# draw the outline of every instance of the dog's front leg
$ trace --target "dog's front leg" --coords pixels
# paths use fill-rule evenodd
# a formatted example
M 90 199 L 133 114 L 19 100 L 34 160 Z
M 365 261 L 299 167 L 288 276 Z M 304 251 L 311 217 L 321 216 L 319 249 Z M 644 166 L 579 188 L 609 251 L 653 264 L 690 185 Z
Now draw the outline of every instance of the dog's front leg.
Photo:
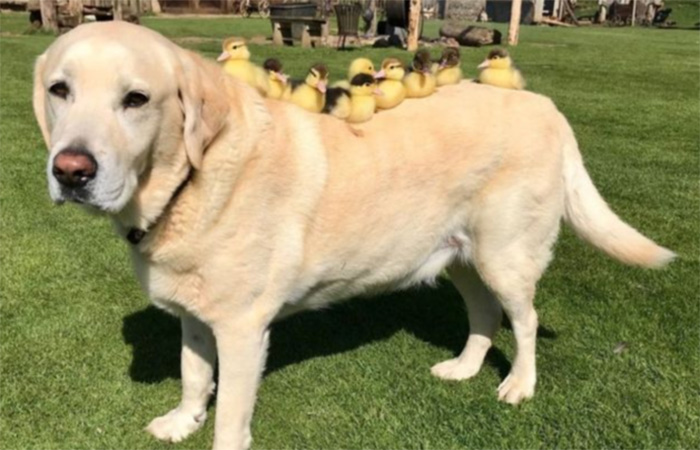
M 238 321 L 231 323 L 224 323 L 213 326 L 217 342 L 219 361 L 219 385 L 217 393 L 214 446 L 214 450 L 241 450 L 249 448 L 252 441 L 250 427 L 258 386 L 264 366 L 267 350 L 269 332 L 266 325 L 256 325 L 247 321 Z
M 159 439 L 172 442 L 178 442 L 184 439 L 203 425 L 207 415 L 206 410 L 207 405 L 214 388 L 213 375 L 216 358 L 216 344 L 211 328 L 193 316 L 186 313 L 181 318 L 182 334 L 181 370 L 182 384 L 182 399 L 178 407 L 164 415 L 153 420 L 147 427 L 147 431 Z

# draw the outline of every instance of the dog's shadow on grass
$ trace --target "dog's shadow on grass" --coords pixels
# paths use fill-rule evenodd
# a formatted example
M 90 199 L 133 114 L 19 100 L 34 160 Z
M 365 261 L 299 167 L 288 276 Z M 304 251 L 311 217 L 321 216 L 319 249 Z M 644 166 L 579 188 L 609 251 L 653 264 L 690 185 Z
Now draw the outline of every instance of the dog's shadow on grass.
M 303 312 L 274 324 L 271 331 L 270 346 L 266 367 L 266 374 L 312 358 L 346 352 L 375 341 L 386 339 L 401 330 L 405 330 L 423 341 L 448 350 L 457 356 L 461 351 L 468 335 L 468 323 L 463 300 L 448 281 L 442 281 L 436 288 L 422 287 L 371 298 L 358 298 L 318 311 Z M 133 347 L 133 357 L 129 372 L 133 380 L 145 383 L 155 383 L 168 378 L 179 378 L 180 330 L 179 320 L 152 307 L 127 315 L 123 321 L 123 335 L 126 343 Z M 494 366 L 504 378 L 510 369 L 510 362 L 499 349 L 494 347 L 488 353 L 486 363 Z M 555 338 L 555 333 L 540 326 L 538 337 Z

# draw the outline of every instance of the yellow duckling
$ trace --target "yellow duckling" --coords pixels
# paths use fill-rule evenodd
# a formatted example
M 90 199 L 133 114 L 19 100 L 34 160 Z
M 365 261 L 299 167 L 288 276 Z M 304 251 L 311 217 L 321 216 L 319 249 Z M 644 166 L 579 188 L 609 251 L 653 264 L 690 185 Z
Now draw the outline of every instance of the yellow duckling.
M 290 101 L 307 110 L 313 112 L 320 113 L 323 109 L 325 102 L 325 95 L 328 78 L 328 70 L 326 66 L 322 64 L 316 64 L 310 68 L 303 83 L 293 88 L 290 97 Z
M 280 99 L 288 99 L 291 94 L 291 88 L 290 88 L 288 76 L 283 73 L 280 61 L 274 58 L 269 58 L 264 62 L 263 67 L 268 72 L 268 81 L 269 89 L 267 93 L 267 98 Z
M 487 59 L 478 66 L 479 70 L 478 82 L 504 88 L 520 90 L 525 88 L 526 83 L 519 70 L 514 67 L 512 60 L 506 50 L 502 49 L 495 49 L 489 53 Z
M 269 88 L 267 75 L 262 68 L 249 61 L 251 55 L 243 38 L 232 37 L 225 40 L 222 46 L 223 50 L 217 60 L 224 63 L 223 68 L 225 72 L 234 77 L 243 81 L 258 90 L 262 95 L 266 95 Z
M 358 74 L 351 80 L 349 91 L 342 88 L 334 88 L 334 94 L 327 97 L 327 102 L 323 112 L 325 112 L 345 120 L 350 123 L 360 123 L 368 121 L 372 118 L 376 108 L 375 96 L 381 96 L 382 92 L 378 88 L 377 82 L 371 75 L 365 74 Z
M 376 104 L 378 109 L 391 109 L 402 103 L 406 96 L 406 89 L 402 81 L 405 75 L 405 70 L 402 63 L 398 59 L 392 58 L 387 58 L 382 63 L 382 68 L 381 72 L 385 72 L 385 78 L 379 82 L 378 88 L 384 94 L 376 98 Z
M 460 64 L 460 56 L 459 49 L 454 47 L 448 47 L 444 49 L 437 68 L 436 81 L 437 86 L 441 86 L 459 83 L 463 76 Z
M 406 96 L 410 98 L 419 98 L 428 96 L 435 92 L 436 88 L 436 78 L 431 72 L 432 61 L 428 50 L 423 49 L 418 51 L 413 59 L 412 66 L 413 71 L 406 75 L 403 81 L 406 91 Z
M 346 89 L 350 89 L 350 82 L 357 74 L 367 74 L 372 76 L 376 79 L 383 78 L 386 74 L 382 71 L 376 72 L 372 61 L 366 58 L 357 58 L 350 63 L 347 80 L 342 80 L 333 84 L 333 87 L 340 87 Z
M 366 58 L 357 58 L 351 62 L 348 71 L 348 80 L 352 80 L 355 76 L 362 73 L 371 75 L 372 77 L 376 79 L 384 77 L 385 75 L 384 71 L 380 70 L 379 72 L 376 72 L 372 61 Z

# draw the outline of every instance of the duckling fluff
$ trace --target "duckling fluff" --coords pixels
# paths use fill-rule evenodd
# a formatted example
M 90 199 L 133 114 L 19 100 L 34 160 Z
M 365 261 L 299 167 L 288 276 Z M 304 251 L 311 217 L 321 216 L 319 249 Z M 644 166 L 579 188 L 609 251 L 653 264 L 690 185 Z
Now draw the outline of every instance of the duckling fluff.
M 460 64 L 460 56 L 459 49 L 452 47 L 448 47 L 444 49 L 437 68 L 436 81 L 437 86 L 441 86 L 459 83 L 463 76 Z
M 378 109 L 390 109 L 399 105 L 406 98 L 406 89 L 403 83 L 403 79 L 405 75 L 405 70 L 402 63 L 398 59 L 392 58 L 387 58 L 382 63 L 382 72 L 384 72 L 386 78 L 380 81 L 378 87 L 383 95 L 376 97 L 376 104 Z
M 428 96 L 435 92 L 436 88 L 436 78 L 431 72 L 432 63 L 429 51 L 424 49 L 418 51 L 413 59 L 412 66 L 413 71 L 406 75 L 403 81 L 406 91 L 406 96 L 410 98 L 419 98 Z
M 263 69 L 249 61 L 250 57 L 250 53 L 243 38 L 232 37 L 225 40 L 222 45 L 223 51 L 216 60 L 223 63 L 223 70 L 230 75 L 244 82 L 257 89 L 262 95 L 266 95 L 269 88 L 267 75 Z
M 291 94 L 291 90 L 289 84 L 288 76 L 283 73 L 280 61 L 274 58 L 269 58 L 264 62 L 263 67 L 268 72 L 268 81 L 269 89 L 267 93 L 267 98 L 280 99 L 288 99 Z
M 482 83 L 504 88 L 520 90 L 525 88 L 526 83 L 519 70 L 514 67 L 512 60 L 507 51 L 503 49 L 495 49 L 490 52 L 486 60 L 479 65 L 480 72 L 477 80 Z
M 316 64 L 310 68 L 306 78 L 303 83 L 293 89 L 290 96 L 290 101 L 307 110 L 313 112 L 320 113 L 323 109 L 325 102 L 325 95 L 328 77 L 328 70 L 324 64 Z

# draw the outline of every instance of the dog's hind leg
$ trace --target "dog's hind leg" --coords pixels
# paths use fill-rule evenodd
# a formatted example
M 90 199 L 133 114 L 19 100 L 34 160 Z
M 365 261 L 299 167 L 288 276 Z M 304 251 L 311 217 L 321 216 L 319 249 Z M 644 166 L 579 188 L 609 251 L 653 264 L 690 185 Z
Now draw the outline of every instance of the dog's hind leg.
M 501 305 L 485 285 L 474 268 L 460 263 L 455 263 L 447 269 L 451 280 L 461 295 L 467 307 L 470 331 L 467 342 L 462 352 L 458 357 L 438 363 L 431 368 L 431 373 L 440 378 L 451 380 L 460 380 L 473 377 L 478 373 L 482 365 L 486 354 L 492 344 L 492 338 L 499 328 L 502 316 Z
M 213 375 L 216 358 L 216 343 L 211 329 L 205 324 L 189 314 L 185 313 L 181 318 L 182 334 L 181 368 L 182 386 L 182 400 L 178 407 L 166 414 L 153 420 L 146 429 L 150 433 L 159 439 L 171 442 L 179 442 L 201 427 L 204 423 L 207 415 L 206 410 L 209 399 L 214 389 Z
M 510 373 L 498 387 L 498 399 L 509 403 L 516 404 L 533 396 L 536 382 L 536 368 L 535 361 L 536 335 L 538 324 L 538 318 L 533 305 L 535 287 L 535 283 L 523 278 L 518 279 L 520 274 L 495 270 L 499 274 L 489 280 L 489 284 L 497 294 L 498 298 L 510 320 L 516 341 L 517 351 Z
M 536 382 L 535 347 L 538 319 L 534 306 L 536 284 L 550 260 L 551 254 L 550 248 L 558 230 L 558 222 L 542 222 L 531 224 L 530 233 L 514 233 L 511 239 L 503 239 L 505 235 L 489 236 L 478 243 L 474 263 L 484 282 L 495 295 L 510 320 L 517 345 L 516 355 L 509 374 L 498 388 L 498 399 L 511 404 L 516 404 L 523 400 L 533 396 Z

